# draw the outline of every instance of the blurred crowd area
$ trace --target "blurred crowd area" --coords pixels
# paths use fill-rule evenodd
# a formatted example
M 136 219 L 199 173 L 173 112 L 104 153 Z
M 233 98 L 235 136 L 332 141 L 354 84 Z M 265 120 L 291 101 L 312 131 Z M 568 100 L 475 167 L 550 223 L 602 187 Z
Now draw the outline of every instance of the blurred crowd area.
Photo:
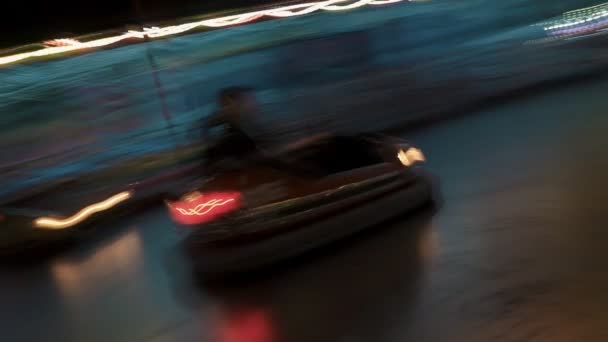
M 214 110 L 216 92 L 223 87 L 234 85 L 253 86 L 264 105 L 261 123 L 287 139 L 328 129 L 343 133 L 366 130 L 381 130 L 440 115 L 475 101 L 524 87 L 582 73 L 599 72 L 607 65 L 601 35 L 587 35 L 576 40 L 577 34 L 553 34 L 547 28 L 565 18 L 561 13 L 595 4 L 599 1 L 572 1 L 568 2 L 511 0 L 498 2 L 485 0 L 451 1 L 402 2 L 391 6 L 371 6 L 340 13 L 318 12 L 310 15 L 262 22 L 112 49 L 66 58 L 0 68 L 0 144 L 0 198 L 28 188 L 66 177 L 81 177 L 93 171 L 140 159 L 169 158 L 176 163 L 195 156 L 201 144 L 197 123 Z

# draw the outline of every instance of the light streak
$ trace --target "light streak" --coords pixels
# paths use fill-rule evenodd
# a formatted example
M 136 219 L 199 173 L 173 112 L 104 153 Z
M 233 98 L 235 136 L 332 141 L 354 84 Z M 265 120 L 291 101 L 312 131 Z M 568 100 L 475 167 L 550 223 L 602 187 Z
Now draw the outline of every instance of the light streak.
M 100 39 L 82 43 L 77 45 L 62 46 L 50 47 L 31 52 L 12 55 L 8 56 L 0 57 L 0 65 L 3 65 L 34 57 L 41 57 L 54 55 L 88 49 L 107 46 L 131 38 L 142 38 L 130 32 L 121 35 Z
M 57 39 L 46 41 L 43 43 L 46 47 L 63 46 L 74 46 L 82 44 L 82 43 L 77 40 L 68 38 L 66 39 Z
M 264 17 L 277 18 L 284 18 L 304 15 L 319 11 L 340 11 L 349 10 L 369 5 L 385 5 L 414 0 L 326 0 L 292 5 L 251 12 L 188 23 L 163 27 L 153 27 L 145 28 L 141 31 L 131 30 L 120 35 L 85 42 L 81 42 L 69 38 L 57 39 L 46 42 L 48 46 L 42 49 L 34 51 L 0 57 L 0 65 L 5 65 L 32 58 L 49 56 L 112 45 L 122 41 L 132 39 L 143 40 L 147 38 L 160 38 L 180 34 L 201 27 L 218 28 L 242 24 L 254 21 Z
M 340 5 L 342 6 L 337 5 L 327 6 L 323 9 L 327 10 L 334 11 L 348 10 L 358 8 L 367 5 L 382 5 L 396 3 L 402 1 L 400 0 L 376 0 L 374 1 L 359 1 L 349 5 Z
M 410 148 L 406 151 L 400 150 L 397 156 L 401 163 L 405 166 L 410 166 L 417 162 L 421 161 L 425 161 L 426 159 L 424 155 L 420 149 L 414 148 Z
M 600 13 L 586 18 L 567 22 L 562 24 L 547 27 L 545 30 L 550 30 L 564 28 L 574 26 L 588 22 L 590 22 L 608 16 L 608 11 L 604 10 L 603 9 Z
M 608 4 L 602 4 L 594 6 L 564 13 L 560 19 L 545 23 L 546 27 L 544 27 L 544 31 L 550 31 L 550 34 L 556 36 L 566 36 L 579 35 L 600 30 L 608 26 Z
M 185 209 L 176 207 L 175 209 L 184 215 L 191 216 L 195 215 L 200 216 L 204 215 L 208 213 L 216 207 L 226 205 L 226 204 L 234 201 L 234 199 L 228 199 L 224 200 L 220 199 L 214 199 L 202 204 L 197 205 L 194 209 Z
M 62 219 L 47 217 L 42 217 L 35 220 L 34 223 L 36 227 L 48 229 L 64 229 L 75 225 L 85 220 L 92 215 L 99 212 L 107 210 L 128 199 L 132 196 L 131 192 L 127 191 L 115 195 L 103 201 L 91 205 L 84 208 L 74 215 L 68 218 Z

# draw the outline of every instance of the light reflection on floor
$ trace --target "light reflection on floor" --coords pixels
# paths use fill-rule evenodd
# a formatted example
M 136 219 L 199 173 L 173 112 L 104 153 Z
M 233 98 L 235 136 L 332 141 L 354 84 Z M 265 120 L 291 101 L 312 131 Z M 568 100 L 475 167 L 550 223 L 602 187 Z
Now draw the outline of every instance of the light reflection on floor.
M 91 290 L 95 288 L 99 281 L 109 276 L 121 278 L 127 280 L 135 274 L 141 269 L 142 259 L 142 242 L 138 230 L 131 230 L 108 245 L 101 248 L 89 257 L 83 260 L 74 261 L 62 260 L 56 261 L 51 267 L 53 277 L 56 284 L 67 302 L 77 303 L 80 298 L 86 298 Z

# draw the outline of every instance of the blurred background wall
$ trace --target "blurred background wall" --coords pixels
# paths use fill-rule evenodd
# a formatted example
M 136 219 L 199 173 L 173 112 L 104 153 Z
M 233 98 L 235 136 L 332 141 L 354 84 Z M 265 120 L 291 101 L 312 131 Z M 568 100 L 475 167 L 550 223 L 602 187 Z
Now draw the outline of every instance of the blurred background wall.
M 196 142 L 195 123 L 213 110 L 215 93 L 222 87 L 238 84 L 254 85 L 265 107 L 263 119 L 279 133 L 310 132 L 322 126 L 345 132 L 383 129 L 445 112 L 475 100 L 542 81 L 605 67 L 603 47 L 591 43 L 528 44 L 546 35 L 541 27 L 530 25 L 568 10 L 595 3 L 591 1 L 568 2 L 511 0 L 506 1 L 468 0 L 464 1 L 436 1 L 364 8 L 343 13 L 322 13 L 218 30 L 96 52 L 64 59 L 18 65 L 0 69 L 0 196 L 62 177 L 77 175 L 163 151 L 187 148 Z M 162 100 L 166 103 L 170 116 L 169 122 L 163 115 Z M 154 82 L 154 75 L 160 79 L 163 98 Z

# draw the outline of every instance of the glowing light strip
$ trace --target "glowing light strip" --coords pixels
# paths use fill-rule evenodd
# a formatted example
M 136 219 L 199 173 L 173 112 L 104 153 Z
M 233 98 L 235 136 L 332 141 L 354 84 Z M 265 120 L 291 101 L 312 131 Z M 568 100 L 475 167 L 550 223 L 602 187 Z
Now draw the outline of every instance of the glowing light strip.
M 303 15 L 322 10 L 329 11 L 337 11 L 348 10 L 368 5 L 384 5 L 415 0 L 327 0 L 323 1 L 311 2 L 234 15 L 178 25 L 163 27 L 155 27 L 145 28 L 141 31 L 132 30 L 120 35 L 86 42 L 81 42 L 67 38 L 48 41 L 51 45 L 60 45 L 47 47 L 36 51 L 0 57 L 0 65 L 4 65 L 35 57 L 41 57 L 107 46 L 129 39 L 159 38 L 183 33 L 199 27 L 208 27 L 217 28 L 247 23 L 264 17 L 283 18 Z
M 564 13 L 564 15 L 566 15 L 580 13 L 590 11 L 595 9 L 602 8 L 607 6 L 607 4 L 603 3 L 605 4 L 600 4 L 584 8 L 573 10 Z
M 188 209 L 188 210 L 181 208 L 174 208 L 179 212 L 184 215 L 192 216 L 195 215 L 200 216 L 204 215 L 208 213 L 216 207 L 225 205 L 230 202 L 234 201 L 234 199 L 228 199 L 223 201 L 223 203 L 221 199 L 215 199 L 202 204 L 200 204 L 193 209 Z M 206 208 L 203 212 L 202 210 Z
M 358 8 L 367 5 L 382 5 L 396 3 L 402 1 L 400 0 L 376 0 L 372 1 L 361 1 L 348 5 L 336 6 L 338 5 L 328 6 L 327 6 L 322 9 L 333 11 L 348 10 Z
M 575 21 L 562 24 L 558 25 L 556 25 L 545 28 L 545 30 L 550 30 L 568 27 L 570 27 L 589 22 L 608 16 L 608 11 L 604 10 L 600 12 L 600 13 L 585 19 L 580 19 Z
M 46 41 L 43 43 L 46 47 L 63 46 L 73 46 L 81 44 L 82 43 L 77 40 L 67 38 L 69 39 L 57 39 Z
M 39 218 L 34 221 L 35 226 L 40 228 L 55 229 L 62 229 L 70 227 L 83 221 L 95 213 L 107 210 L 128 199 L 132 196 L 131 192 L 126 191 L 113 196 L 101 202 L 88 206 L 84 208 L 74 215 L 65 219 L 61 219 L 46 217 Z
M 545 26 L 544 30 L 552 30 L 566 28 L 590 22 L 608 16 L 608 4 L 601 4 L 592 7 L 566 12 L 563 16 L 571 15 L 580 13 L 582 18 L 564 18 L 560 21 L 565 22 L 565 23 L 555 25 L 546 27 Z M 595 13 L 593 15 L 585 17 L 585 12 L 592 11 L 593 9 Z
M 110 45 L 129 38 L 141 38 L 131 33 L 125 33 L 123 35 L 105 38 L 74 45 L 51 47 L 27 53 L 23 53 L 9 56 L 0 57 L 0 65 L 3 65 L 16 62 L 27 58 L 48 56 L 70 52 L 87 49 L 101 47 Z

